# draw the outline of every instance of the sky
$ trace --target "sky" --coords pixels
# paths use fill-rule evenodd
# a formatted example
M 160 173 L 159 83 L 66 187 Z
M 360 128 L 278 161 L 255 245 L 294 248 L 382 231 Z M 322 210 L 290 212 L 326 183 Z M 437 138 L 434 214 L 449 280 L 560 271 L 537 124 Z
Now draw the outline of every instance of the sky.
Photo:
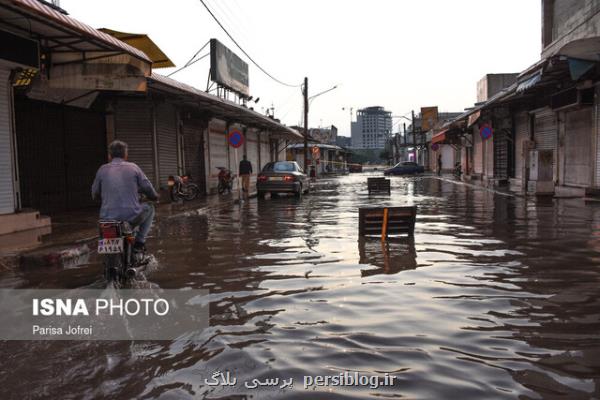
M 438 106 L 439 111 L 460 111 L 476 102 L 476 82 L 487 73 L 520 72 L 540 59 L 541 47 L 541 2 L 537 0 L 412 0 L 203 0 L 228 31 L 252 58 L 278 80 L 297 86 L 308 76 L 310 96 L 338 85 L 336 89 L 315 98 L 310 107 L 309 127 L 336 125 L 340 135 L 350 136 L 350 108 L 357 109 L 375 105 L 382 106 L 397 116 L 418 112 L 422 106 Z M 249 63 L 250 94 L 261 99 L 253 108 L 264 114 L 266 108 L 274 107 L 275 116 L 288 125 L 299 125 L 302 120 L 302 89 L 284 86 L 267 77 L 247 59 L 210 16 L 199 0 L 101 0 L 62 0 L 60 4 L 73 17 L 96 28 L 104 27 L 126 32 L 147 33 L 178 67 L 183 66 L 189 58 L 211 38 L 216 38 Z M 205 90 L 210 62 L 208 57 L 175 74 L 173 78 Z M 156 73 L 167 74 L 175 69 L 157 69 Z

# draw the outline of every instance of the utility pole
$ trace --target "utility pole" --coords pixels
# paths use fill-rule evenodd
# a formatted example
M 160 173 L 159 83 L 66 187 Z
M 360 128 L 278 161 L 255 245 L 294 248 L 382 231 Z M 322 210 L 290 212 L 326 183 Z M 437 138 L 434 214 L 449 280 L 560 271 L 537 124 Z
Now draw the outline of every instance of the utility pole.
M 417 151 L 416 142 L 415 123 L 415 115 L 414 110 L 411 111 L 412 119 L 412 127 L 413 145 L 413 156 L 414 158 L 413 160 L 416 164 L 417 162 Z
M 304 96 L 304 169 L 306 174 L 309 174 L 308 163 L 308 104 L 308 79 L 306 76 L 304 79 L 304 88 L 303 92 Z

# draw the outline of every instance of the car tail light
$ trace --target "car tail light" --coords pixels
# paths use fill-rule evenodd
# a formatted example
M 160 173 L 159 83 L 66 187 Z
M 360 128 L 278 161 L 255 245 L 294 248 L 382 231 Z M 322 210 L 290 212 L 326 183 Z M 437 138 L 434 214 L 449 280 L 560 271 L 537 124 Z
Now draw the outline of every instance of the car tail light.
M 288 175 L 284 176 L 284 181 L 289 182 L 293 182 L 295 180 L 294 176 Z
M 113 238 L 117 238 L 119 235 L 118 229 L 118 225 L 114 224 L 101 224 L 100 227 L 100 233 L 102 238 L 107 238 L 105 239 Z
M 262 182 L 267 181 L 267 176 L 263 175 L 260 175 L 257 177 L 258 181 Z

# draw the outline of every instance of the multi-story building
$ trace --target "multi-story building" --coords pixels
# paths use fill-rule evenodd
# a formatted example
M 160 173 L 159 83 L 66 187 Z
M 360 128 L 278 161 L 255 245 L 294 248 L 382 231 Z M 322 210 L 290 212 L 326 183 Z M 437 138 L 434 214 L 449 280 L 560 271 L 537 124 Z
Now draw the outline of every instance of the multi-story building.
M 352 147 L 359 149 L 384 149 L 391 135 L 392 123 L 391 111 L 387 111 L 382 107 L 378 106 L 374 106 L 358 110 L 356 114 L 356 121 L 351 123 L 351 129 Z

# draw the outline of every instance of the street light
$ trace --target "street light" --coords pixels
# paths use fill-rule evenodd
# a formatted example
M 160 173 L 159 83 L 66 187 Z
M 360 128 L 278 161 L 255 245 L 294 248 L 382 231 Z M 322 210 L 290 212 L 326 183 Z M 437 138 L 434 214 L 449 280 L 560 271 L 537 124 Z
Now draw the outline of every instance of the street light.
M 315 100 L 315 98 L 333 90 L 339 87 L 336 85 L 331 88 L 321 92 L 309 97 L 308 94 L 308 79 L 306 76 L 304 79 L 303 91 L 304 99 L 304 166 L 305 172 L 307 172 L 308 160 L 308 121 L 309 101 Z

